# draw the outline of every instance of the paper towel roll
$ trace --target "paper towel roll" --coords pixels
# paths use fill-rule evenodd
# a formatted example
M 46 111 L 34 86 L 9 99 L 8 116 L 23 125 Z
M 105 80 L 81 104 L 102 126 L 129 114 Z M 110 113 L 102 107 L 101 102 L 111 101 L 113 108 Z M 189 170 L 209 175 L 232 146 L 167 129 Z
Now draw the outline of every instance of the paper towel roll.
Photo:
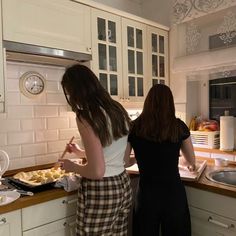
M 234 117 L 232 116 L 221 116 L 220 119 L 220 150 L 227 151 L 232 151 L 234 148 Z

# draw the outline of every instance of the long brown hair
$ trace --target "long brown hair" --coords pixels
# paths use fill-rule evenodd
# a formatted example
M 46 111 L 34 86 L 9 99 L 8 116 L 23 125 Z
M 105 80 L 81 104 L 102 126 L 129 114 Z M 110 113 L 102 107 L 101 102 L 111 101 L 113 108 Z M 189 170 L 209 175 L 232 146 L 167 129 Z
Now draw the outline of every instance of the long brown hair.
M 178 121 L 175 116 L 175 109 L 173 96 L 171 91 L 169 87 L 165 85 L 161 84 L 155 84 L 149 91 L 144 103 L 143 111 L 140 115 L 134 122 L 133 130 L 136 134 L 136 135 L 147 139 L 153 141 L 160 142 L 167 141 L 176 142 L 178 141 L 180 129 L 178 125 Z
M 101 142 L 102 146 L 110 145 L 114 137 L 115 140 L 123 136 L 128 134 L 129 130 L 130 123 L 130 119 L 127 112 L 120 103 L 112 99 L 108 92 L 103 88 L 96 75 L 87 67 L 83 65 L 77 64 L 66 69 L 62 79 L 61 84 L 67 100 L 72 109 L 76 114 L 79 120 L 82 118 L 88 122 L 97 136 L 98 136 Z

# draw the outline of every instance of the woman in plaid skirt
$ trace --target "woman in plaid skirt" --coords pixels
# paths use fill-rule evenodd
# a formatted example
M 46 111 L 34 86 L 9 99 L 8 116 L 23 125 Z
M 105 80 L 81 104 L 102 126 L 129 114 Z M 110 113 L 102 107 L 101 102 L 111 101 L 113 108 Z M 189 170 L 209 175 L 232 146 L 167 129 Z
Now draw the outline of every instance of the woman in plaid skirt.
M 124 165 L 124 154 L 126 149 L 130 123 L 130 119 L 126 111 L 119 103 L 112 99 L 108 93 L 102 86 L 95 74 L 87 67 L 83 65 L 77 64 L 66 69 L 61 82 L 67 101 L 76 115 L 77 126 L 84 146 L 84 150 L 79 147 L 78 144 L 71 143 L 67 144 L 66 150 L 70 153 L 75 153 L 78 157 L 85 156 L 87 161 L 86 164 L 80 165 L 69 159 L 60 159 L 63 170 L 77 173 L 81 176 L 80 180 L 81 182 L 78 192 L 77 225 L 76 236 L 126 236 L 128 227 L 128 217 L 132 202 L 132 194 L 129 176 L 126 173 Z

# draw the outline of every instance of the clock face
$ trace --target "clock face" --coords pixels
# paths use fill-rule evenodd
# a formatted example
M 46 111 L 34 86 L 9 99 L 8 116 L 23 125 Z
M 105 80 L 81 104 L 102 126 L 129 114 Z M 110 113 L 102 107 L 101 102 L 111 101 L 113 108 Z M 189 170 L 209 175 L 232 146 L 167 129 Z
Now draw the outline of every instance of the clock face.
M 21 76 L 20 81 L 20 89 L 23 94 L 29 97 L 35 97 L 35 96 L 40 94 L 44 91 L 45 85 L 45 80 L 43 77 L 43 76 L 36 72 L 27 72 Z

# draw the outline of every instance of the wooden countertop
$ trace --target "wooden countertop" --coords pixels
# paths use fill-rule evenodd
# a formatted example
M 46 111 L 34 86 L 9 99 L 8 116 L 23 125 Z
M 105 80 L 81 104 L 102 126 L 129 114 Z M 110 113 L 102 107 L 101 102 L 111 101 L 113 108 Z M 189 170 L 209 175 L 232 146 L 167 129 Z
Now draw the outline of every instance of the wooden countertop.
M 24 196 L 9 204 L 8 205 L 0 206 L 0 214 L 27 207 L 33 205 L 37 204 L 62 197 L 74 194 L 78 191 L 69 192 L 69 193 L 65 191 L 62 189 L 58 189 L 54 188 L 56 189 L 46 190 L 42 192 L 36 193 L 35 192 L 34 196 Z M 187 186 L 189 186 L 207 191 L 231 197 L 236 198 L 236 187 L 232 187 L 221 184 L 218 184 L 211 181 L 206 178 L 206 174 L 210 171 L 219 169 L 219 167 L 215 167 L 210 161 L 199 179 L 196 182 L 183 180 L 184 184 Z M 138 175 L 138 173 L 131 172 L 130 174 L 133 175 Z M 230 168 L 236 168 L 235 165 L 233 166 L 228 167 Z
M 23 196 L 11 203 L 3 206 L 0 206 L 0 214 L 12 211 L 30 206 L 48 201 L 56 199 L 62 197 L 74 194 L 78 193 L 76 192 L 78 191 L 68 192 L 67 192 L 62 189 L 59 189 L 55 188 L 53 189 L 47 190 L 40 192 L 36 193 L 32 196 Z

